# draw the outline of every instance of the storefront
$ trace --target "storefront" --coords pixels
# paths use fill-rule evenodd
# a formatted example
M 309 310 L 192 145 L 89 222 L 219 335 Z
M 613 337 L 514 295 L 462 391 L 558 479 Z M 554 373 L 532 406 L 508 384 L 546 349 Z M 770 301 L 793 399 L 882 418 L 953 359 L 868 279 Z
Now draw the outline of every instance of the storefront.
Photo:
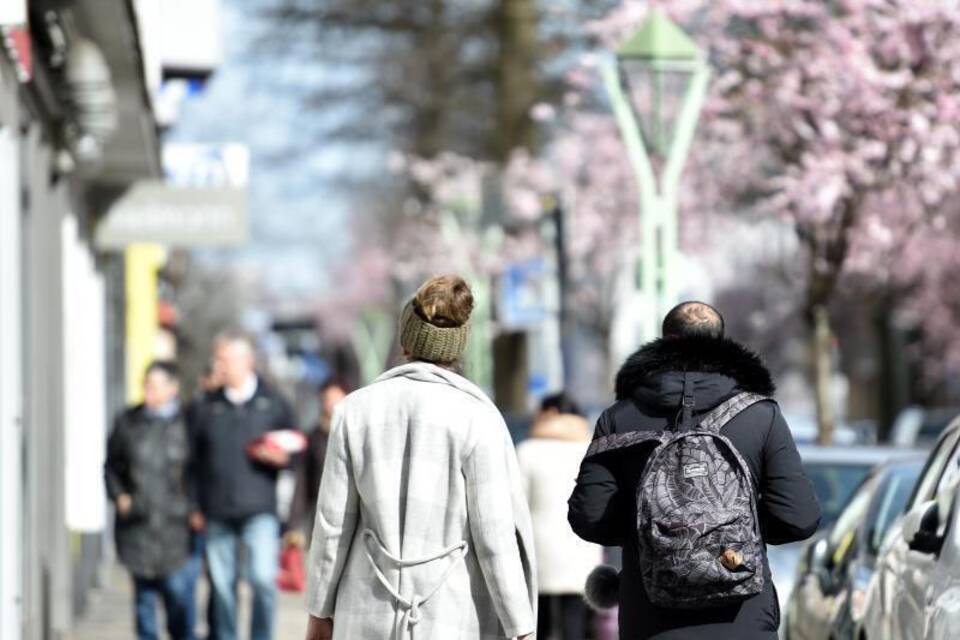
M 0 325 L 0 638 L 53 639 L 65 637 L 94 577 L 108 523 L 105 499 L 100 481 L 109 414 L 123 398 L 123 330 L 122 258 L 98 255 L 91 236 L 97 216 L 135 180 L 159 176 L 158 149 L 134 2 L 121 2 L 107 14 L 97 0 L 80 0 L 70 3 L 37 0 L 22 4 L 23 12 L 0 12 Z M 98 92 L 70 92 L 77 86 L 98 86 Z

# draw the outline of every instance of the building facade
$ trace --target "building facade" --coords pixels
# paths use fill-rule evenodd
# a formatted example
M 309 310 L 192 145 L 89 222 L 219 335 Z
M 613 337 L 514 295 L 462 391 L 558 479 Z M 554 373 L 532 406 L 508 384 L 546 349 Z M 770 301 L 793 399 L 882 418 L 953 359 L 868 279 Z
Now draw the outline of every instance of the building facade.
M 98 254 L 91 240 L 98 217 L 136 180 L 160 176 L 158 146 L 148 83 L 150 57 L 141 44 L 142 19 L 135 0 L 99 1 L 13 0 L 0 15 L 0 335 L 0 637 L 32 640 L 65 637 L 94 580 L 109 520 L 101 479 L 108 415 L 123 402 L 123 256 Z

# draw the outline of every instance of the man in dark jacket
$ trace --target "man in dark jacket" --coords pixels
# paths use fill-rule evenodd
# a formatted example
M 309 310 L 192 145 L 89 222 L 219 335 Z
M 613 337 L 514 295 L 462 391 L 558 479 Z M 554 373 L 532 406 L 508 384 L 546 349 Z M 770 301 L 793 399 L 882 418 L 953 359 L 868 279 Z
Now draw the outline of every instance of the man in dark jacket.
M 587 457 L 582 463 L 575 490 L 569 500 L 569 522 L 576 533 L 585 540 L 624 548 L 619 590 L 621 640 L 723 638 L 775 640 L 780 620 L 778 601 L 768 565 L 764 563 L 765 590 L 733 606 L 698 609 L 659 608 L 650 603 L 643 586 L 638 556 L 636 490 L 651 447 L 639 447 Z M 637 430 L 661 431 L 672 427 L 681 408 L 684 371 L 694 384 L 695 416 L 701 416 L 737 393 L 750 392 L 770 396 L 775 390 L 770 374 L 756 355 L 723 335 L 723 319 L 715 309 L 703 303 L 687 302 L 670 311 L 663 325 L 663 338 L 647 344 L 627 360 L 616 377 L 616 402 L 600 416 L 593 438 Z M 766 544 L 781 544 L 805 539 L 816 531 L 821 513 L 812 485 L 803 473 L 800 458 L 786 423 L 776 403 L 762 402 L 752 405 L 727 423 L 721 431 L 744 457 L 757 490 L 761 533 Z
M 157 595 L 161 596 L 165 606 L 168 632 L 174 640 L 192 640 L 195 615 L 194 592 L 197 570 L 189 561 L 190 547 L 188 481 L 187 477 L 188 437 L 185 422 L 178 400 L 178 373 L 174 364 L 156 361 L 147 368 L 144 384 L 144 403 L 120 413 L 108 442 L 105 477 L 107 491 L 116 508 L 116 541 L 119 558 L 134 577 L 137 636 L 141 640 L 156 640 L 159 636 L 156 618 Z
M 290 465 L 291 456 L 267 446 L 254 446 L 254 442 L 270 431 L 294 428 L 292 415 L 286 402 L 257 376 L 252 342 L 241 334 L 225 334 L 217 339 L 214 348 L 215 366 L 224 387 L 206 395 L 192 407 L 189 416 L 193 455 L 192 460 L 195 489 L 201 512 L 193 516 L 196 526 L 206 528 L 206 560 L 211 579 L 216 640 L 236 640 L 237 612 L 235 584 L 238 575 L 237 545 L 245 546 L 248 570 L 244 573 L 253 591 L 250 640 L 268 640 L 272 637 L 276 598 L 276 579 L 279 551 L 279 524 L 277 516 L 276 484 L 279 470 Z

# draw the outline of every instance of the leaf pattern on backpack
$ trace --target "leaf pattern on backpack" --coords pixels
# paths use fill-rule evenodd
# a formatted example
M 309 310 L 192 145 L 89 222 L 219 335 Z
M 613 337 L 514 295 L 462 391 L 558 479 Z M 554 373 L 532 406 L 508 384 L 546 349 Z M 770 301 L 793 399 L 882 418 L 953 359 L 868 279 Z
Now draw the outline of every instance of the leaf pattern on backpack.
M 663 433 L 658 436 L 658 445 L 646 464 L 637 493 L 638 534 L 642 577 L 648 597 L 654 605 L 675 608 L 697 608 L 729 604 L 761 592 L 764 586 L 763 567 L 765 548 L 760 534 L 755 491 L 749 468 L 734 446 L 720 431 L 723 425 L 747 407 L 767 398 L 753 394 L 740 394 L 715 408 L 692 431 Z M 735 570 L 728 569 L 720 560 L 725 551 L 743 561 Z M 630 442 L 629 446 L 653 438 L 635 435 L 618 443 Z M 607 446 L 604 451 L 619 447 Z

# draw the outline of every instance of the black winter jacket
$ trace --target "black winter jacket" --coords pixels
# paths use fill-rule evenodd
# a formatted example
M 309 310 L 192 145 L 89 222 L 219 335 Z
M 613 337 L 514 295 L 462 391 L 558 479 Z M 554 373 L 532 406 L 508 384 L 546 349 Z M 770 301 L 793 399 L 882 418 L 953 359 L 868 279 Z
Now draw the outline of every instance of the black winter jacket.
M 723 638 L 775 640 L 780 620 L 779 607 L 768 564 L 764 566 L 765 590 L 737 605 L 697 610 L 658 608 L 649 602 L 643 587 L 639 566 L 636 524 L 636 489 L 651 447 L 639 447 L 594 456 L 583 460 L 574 492 L 569 499 L 569 522 L 576 533 L 585 540 L 624 548 L 620 588 L 620 634 L 621 640 Z M 616 383 L 617 402 L 600 416 L 594 437 L 637 430 L 662 430 L 674 424 L 681 405 L 684 370 L 694 380 L 695 418 L 742 390 L 771 396 L 775 390 L 770 374 L 756 355 L 729 339 L 679 338 L 653 341 L 631 356 L 619 371 Z M 805 539 L 816 531 L 821 513 L 811 482 L 805 477 L 793 438 L 776 404 L 763 401 L 743 411 L 721 429 L 746 460 L 757 488 L 762 535 L 767 544 L 781 544 Z
M 308 436 L 308 443 L 297 472 L 296 484 L 292 500 L 287 526 L 292 529 L 298 529 L 308 537 L 312 534 L 317 502 L 329 438 L 329 433 L 319 424 Z
M 277 469 L 254 461 L 247 456 L 246 447 L 268 431 L 294 428 L 292 413 L 284 399 L 260 379 L 253 396 L 246 403 L 235 405 L 229 401 L 222 389 L 207 394 L 193 404 L 188 415 L 192 447 L 192 461 L 195 498 L 205 516 L 213 520 L 236 521 L 264 513 L 275 514 L 277 509 L 276 493 Z
M 183 566 L 189 556 L 191 535 L 188 524 L 189 505 L 187 468 L 188 458 L 188 438 L 183 414 L 179 413 L 169 419 L 150 415 L 142 405 L 124 411 L 118 416 L 108 441 L 105 468 L 105 481 L 108 494 L 113 501 L 121 494 L 131 495 L 131 511 L 125 516 L 116 515 L 115 537 L 119 559 L 136 576 L 154 578 L 166 575 Z

